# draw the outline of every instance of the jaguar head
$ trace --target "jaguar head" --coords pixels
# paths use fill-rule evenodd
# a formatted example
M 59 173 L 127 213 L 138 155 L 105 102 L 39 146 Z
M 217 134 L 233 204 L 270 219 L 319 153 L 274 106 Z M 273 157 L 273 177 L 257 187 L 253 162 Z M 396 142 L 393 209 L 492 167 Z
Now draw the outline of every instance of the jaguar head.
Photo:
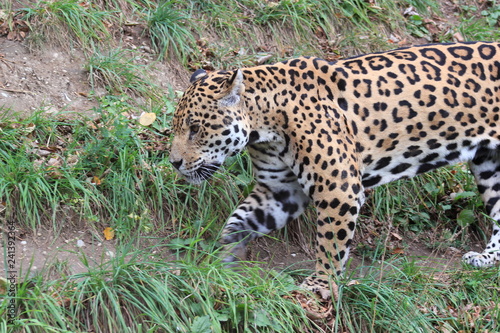
M 244 106 L 242 95 L 245 89 L 243 73 L 239 70 L 228 72 L 223 71 L 208 74 L 202 70 L 197 70 L 191 78 L 191 85 L 185 92 L 176 109 L 173 120 L 173 131 L 174 135 L 170 153 L 170 162 L 187 180 L 193 183 L 199 183 L 211 177 L 215 171 L 219 168 L 227 157 L 241 152 L 248 143 L 250 127 L 247 118 L 242 110 Z

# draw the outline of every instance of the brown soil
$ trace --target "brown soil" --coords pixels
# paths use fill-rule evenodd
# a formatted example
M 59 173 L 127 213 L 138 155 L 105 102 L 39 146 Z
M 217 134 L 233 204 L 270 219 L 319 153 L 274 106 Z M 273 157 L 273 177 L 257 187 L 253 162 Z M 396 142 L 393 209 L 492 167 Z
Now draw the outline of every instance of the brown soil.
M 69 55 L 63 51 L 45 50 L 35 54 L 31 53 L 21 43 L 9 40 L 0 36 L 0 105 L 18 112 L 29 112 L 44 107 L 48 113 L 52 113 L 63 110 L 68 111 L 74 111 L 89 110 L 96 104 L 84 96 L 89 94 L 87 73 L 83 70 L 83 66 L 80 60 L 81 55 Z
M 69 51 L 57 48 L 45 49 L 32 52 L 22 43 L 15 41 L 9 41 L 5 36 L 0 38 L 0 106 L 3 106 L 3 110 L 10 109 L 16 112 L 24 113 L 42 109 L 49 114 L 63 111 L 74 112 L 91 112 L 92 108 L 96 106 L 95 98 L 90 98 L 91 90 L 89 83 L 89 74 L 84 68 L 84 57 L 81 51 L 74 49 Z M 188 71 L 177 66 L 163 63 L 155 63 L 149 74 L 164 88 L 173 87 L 177 90 L 183 90 L 187 85 L 189 77 Z M 144 57 L 140 60 L 149 65 L 155 61 L 153 56 L 144 51 Z M 96 91 L 93 92 L 94 96 L 101 96 L 106 93 L 103 88 L 96 87 Z
M 106 240 L 98 233 L 85 229 L 67 229 L 56 235 L 52 230 L 37 230 L 35 234 L 26 234 L 17 240 L 16 253 L 18 264 L 19 276 L 24 277 L 28 271 L 28 276 L 39 273 L 48 274 L 44 269 L 57 262 L 66 274 L 85 273 L 89 267 L 95 267 L 104 264 L 117 254 L 114 240 Z M 451 268 L 459 268 L 462 251 L 451 247 L 441 250 L 432 250 L 420 241 L 406 237 L 400 240 L 387 243 L 385 260 L 372 261 L 364 257 L 355 248 L 351 256 L 350 270 L 358 268 L 358 276 L 364 275 L 364 266 L 385 266 L 384 261 L 390 262 L 394 259 L 405 257 L 409 261 L 415 261 L 418 266 L 440 271 Z M 307 244 L 295 241 L 287 242 L 282 236 L 275 233 L 271 238 L 264 237 L 253 242 L 249 247 L 247 255 L 248 260 L 259 262 L 264 267 L 280 270 L 284 269 L 291 270 L 314 270 L 314 254 Z M 151 252 L 151 258 L 166 259 L 172 255 L 166 250 Z M 361 235 L 357 235 L 354 245 L 367 242 Z M 480 243 L 470 244 L 473 251 L 481 251 L 482 247 Z M 161 244 L 164 240 L 160 238 L 156 241 Z
M 107 241 L 93 237 L 88 230 L 68 230 L 56 235 L 51 230 L 38 230 L 35 235 L 29 234 L 17 241 L 16 248 L 16 253 L 17 259 L 21 261 L 18 264 L 19 275 L 21 278 L 39 273 L 48 273 L 44 269 L 54 264 L 58 264 L 61 271 L 66 274 L 75 274 L 87 272 L 89 267 L 94 267 L 104 263 L 116 255 L 115 241 Z

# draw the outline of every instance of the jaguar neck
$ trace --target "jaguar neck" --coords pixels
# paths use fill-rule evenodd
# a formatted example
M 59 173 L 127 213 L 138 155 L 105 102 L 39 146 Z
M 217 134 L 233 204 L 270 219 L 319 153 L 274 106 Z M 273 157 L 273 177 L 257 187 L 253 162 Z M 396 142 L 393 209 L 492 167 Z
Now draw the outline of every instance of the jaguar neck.
M 250 70 L 244 70 L 245 80 L 245 90 L 243 96 L 244 109 L 251 128 L 249 144 L 269 142 L 282 142 L 284 139 L 284 132 L 288 124 L 287 111 L 284 109 L 288 106 L 278 104 L 280 97 L 280 93 L 271 88 L 264 87 L 264 83 L 255 79 L 255 73 Z M 260 71 L 263 66 L 259 66 Z

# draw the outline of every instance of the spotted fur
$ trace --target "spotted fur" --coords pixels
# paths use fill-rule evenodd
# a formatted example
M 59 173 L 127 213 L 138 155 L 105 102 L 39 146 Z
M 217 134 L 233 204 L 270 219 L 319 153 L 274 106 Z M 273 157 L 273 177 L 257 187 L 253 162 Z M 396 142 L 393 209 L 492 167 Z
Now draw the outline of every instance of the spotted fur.
M 482 253 L 470 252 L 463 256 L 466 262 L 475 266 L 489 266 L 500 260 L 500 130 L 498 123 L 500 112 L 500 43 L 472 43 L 427 45 L 359 56 L 331 63 L 315 58 L 298 58 L 275 64 L 209 74 L 197 72 L 179 104 L 173 120 L 174 137 L 170 157 L 172 164 L 189 180 L 196 183 L 209 178 L 227 157 L 247 149 L 252 159 L 257 185 L 230 217 L 223 232 L 222 242 L 226 244 L 230 255 L 224 260 L 232 261 L 242 254 L 248 241 L 277 229 L 299 216 L 311 202 L 317 209 L 316 273 L 303 283 L 305 287 L 327 296 L 331 275 L 340 274 L 348 257 L 358 214 L 364 199 L 364 189 L 380 185 L 398 179 L 411 177 L 446 165 L 468 161 L 489 215 L 494 219 L 492 238 Z

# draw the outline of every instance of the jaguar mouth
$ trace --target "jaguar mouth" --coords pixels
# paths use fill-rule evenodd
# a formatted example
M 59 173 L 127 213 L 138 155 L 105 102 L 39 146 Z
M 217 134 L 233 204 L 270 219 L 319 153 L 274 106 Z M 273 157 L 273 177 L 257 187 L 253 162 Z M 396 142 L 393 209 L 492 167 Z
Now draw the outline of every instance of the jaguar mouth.
M 191 183 L 196 184 L 202 183 L 203 181 L 207 180 L 212 177 L 213 174 L 220 168 L 221 164 L 215 163 L 208 163 L 206 164 L 202 164 L 200 167 L 186 175 L 186 179 Z

